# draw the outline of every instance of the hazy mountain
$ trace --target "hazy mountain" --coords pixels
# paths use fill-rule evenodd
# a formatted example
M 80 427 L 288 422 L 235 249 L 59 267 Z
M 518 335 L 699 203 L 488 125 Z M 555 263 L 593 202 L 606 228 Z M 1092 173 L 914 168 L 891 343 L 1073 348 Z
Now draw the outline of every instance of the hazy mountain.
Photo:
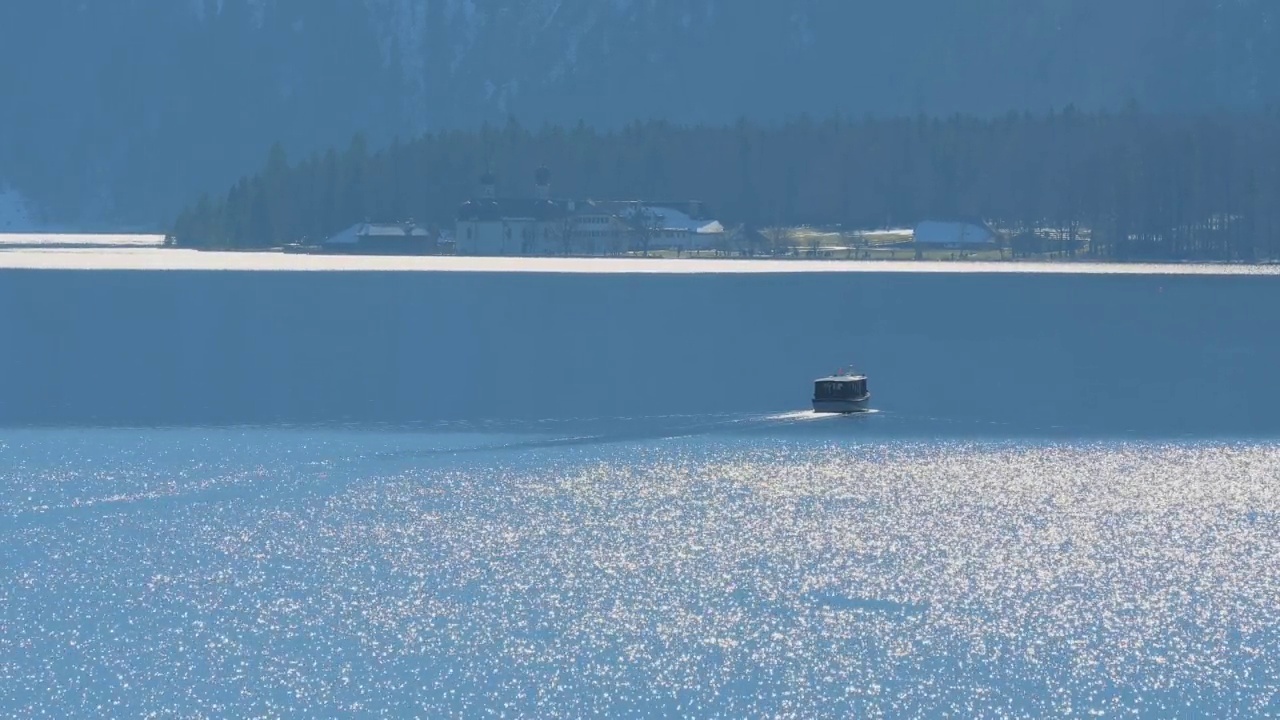
M 1119 106 L 1133 99 L 1148 107 L 1175 109 L 1261 106 L 1280 97 L 1280 49 L 1276 29 L 1280 8 L 1262 0 L 628 0 L 10 0 L 0 5 L 0 181 L 14 188 L 49 220 L 133 222 L 163 221 L 201 189 L 220 190 L 261 162 L 271 141 L 282 140 L 292 156 L 346 140 L 361 130 L 375 143 L 428 129 L 504 120 L 511 113 L 527 124 L 549 121 L 614 125 L 638 118 L 731 122 L 740 115 L 763 119 L 807 113 L 999 113 L 1074 103 L 1083 107 Z

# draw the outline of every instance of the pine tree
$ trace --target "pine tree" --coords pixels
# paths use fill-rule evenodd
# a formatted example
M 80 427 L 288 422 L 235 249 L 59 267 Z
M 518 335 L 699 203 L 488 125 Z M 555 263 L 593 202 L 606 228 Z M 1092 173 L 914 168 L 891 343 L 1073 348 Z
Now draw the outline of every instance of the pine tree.
M 997 118 L 806 118 L 770 127 L 742 120 L 727 127 L 685 127 L 656 122 L 634 123 L 614 132 L 598 132 L 581 123 L 572 128 L 545 127 L 532 134 L 512 118 L 500 128 L 433 133 L 371 152 L 363 135 L 356 135 L 343 151 L 332 149 L 291 166 L 281 144 L 272 145 L 259 173 L 239 180 L 217 201 L 204 197 L 182 212 L 172 227 L 180 245 L 198 247 L 266 246 L 308 237 L 316 241 L 362 219 L 397 221 L 410 218 L 448 229 L 461 202 L 473 195 L 475 179 L 488 168 L 500 175 L 504 193 L 529 194 L 535 166 L 551 167 L 556 196 L 607 199 L 688 197 L 703 200 L 726 225 L 842 224 L 849 229 L 912 225 L 924 219 L 982 219 L 1013 232 L 1048 227 L 1067 240 L 1057 250 L 1071 252 L 1078 241 L 1093 257 L 1234 259 L 1275 258 L 1280 250 L 1280 212 L 1273 200 L 1280 192 L 1280 113 L 1221 113 L 1194 119 L 1154 115 L 1132 106 L 1119 113 L 1088 113 L 1071 107 L 1041 115 L 1011 113 Z

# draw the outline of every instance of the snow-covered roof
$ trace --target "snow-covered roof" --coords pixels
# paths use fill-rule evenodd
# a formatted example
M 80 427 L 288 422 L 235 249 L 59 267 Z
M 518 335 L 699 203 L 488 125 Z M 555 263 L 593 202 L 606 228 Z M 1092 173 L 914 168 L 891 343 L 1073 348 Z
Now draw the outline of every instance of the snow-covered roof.
M 355 244 L 365 237 L 425 237 L 430 234 L 424 229 L 415 225 L 409 224 L 369 223 L 357 223 L 324 241 L 328 244 Z
M 718 234 L 726 232 L 723 226 L 719 221 L 694 218 L 684 211 L 671 207 L 644 204 L 640 201 L 596 200 L 573 202 L 571 211 L 577 216 L 598 216 L 605 215 L 623 219 L 634 218 L 639 211 L 654 219 L 655 231 L 675 231 L 696 234 Z
M 659 230 L 681 231 L 702 234 L 724 233 L 724 229 L 719 221 L 694 219 L 684 212 L 675 209 L 664 207 L 650 207 L 645 209 L 658 219 Z

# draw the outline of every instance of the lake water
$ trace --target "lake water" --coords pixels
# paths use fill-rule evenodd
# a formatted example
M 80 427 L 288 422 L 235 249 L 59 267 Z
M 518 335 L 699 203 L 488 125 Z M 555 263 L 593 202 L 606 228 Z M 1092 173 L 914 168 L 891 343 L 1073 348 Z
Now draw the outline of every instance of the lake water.
M 7 580 L 0 587 L 0 712 L 10 716 L 486 716 L 838 717 L 1257 716 L 1280 711 L 1280 444 L 1262 441 L 1009 439 L 967 420 L 897 416 L 825 417 L 787 412 L 363 428 L 11 429 L 0 434 L 0 515 L 8 529 L 0 546 Z
M 397 269 L 338 258 L 285 270 L 272 258 L 124 249 L 0 252 L 0 716 L 18 717 L 671 716 L 710 717 L 1254 717 L 1280 714 L 1280 338 L 1280 275 L 1260 270 L 1098 268 L 1082 274 L 937 267 L 788 272 L 780 264 L 663 265 L 550 261 L 507 273 L 498 264 Z M 804 411 L 814 378 L 852 361 L 869 374 L 876 414 L 820 419 Z

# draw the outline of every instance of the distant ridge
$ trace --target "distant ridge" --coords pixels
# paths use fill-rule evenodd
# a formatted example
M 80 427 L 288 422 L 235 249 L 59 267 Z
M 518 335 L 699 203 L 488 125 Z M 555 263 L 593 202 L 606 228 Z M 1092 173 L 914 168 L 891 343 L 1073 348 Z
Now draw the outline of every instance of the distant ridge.
M 256 166 L 270 142 L 283 139 L 292 158 L 366 132 L 374 145 L 436 129 L 503 123 L 512 114 L 531 127 L 549 121 L 615 127 L 632 120 L 657 117 L 679 122 L 773 120 L 806 112 L 895 115 L 1043 111 L 1051 107 L 1119 108 L 1131 101 L 1156 109 L 1261 108 L 1280 99 L 1280 6 L 1271 2 L 1160 0 L 1108 2 L 900 0 L 894 3 L 841 0 L 686 0 L 675 2 L 537 0 L 304 2 L 297 0 L 143 0 L 129 3 L 74 0 L 11 0 L 0 4 L 0 63 L 24 71 L 0 75 L 0 184 L 11 183 L 51 221 L 164 222 L 203 191 L 220 191 Z

